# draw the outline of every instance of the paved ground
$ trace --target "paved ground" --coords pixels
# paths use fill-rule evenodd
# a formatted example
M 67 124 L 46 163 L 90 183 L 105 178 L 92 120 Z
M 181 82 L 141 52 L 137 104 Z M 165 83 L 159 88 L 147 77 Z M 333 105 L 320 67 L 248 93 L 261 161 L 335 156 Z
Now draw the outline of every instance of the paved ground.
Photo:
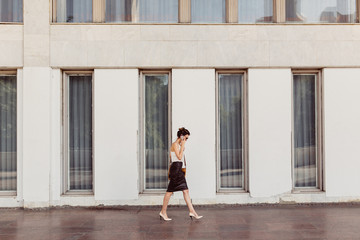
M 277 239 L 360 239 L 360 204 L 348 204 L 346 205 L 281 205 L 259 206 L 223 206 L 197 207 L 198 212 L 205 217 L 200 220 L 192 222 L 185 207 L 170 207 L 168 213 L 173 220 L 169 222 L 160 221 L 158 216 L 159 208 L 150 207 L 114 208 L 59 208 L 43 210 L 0 209 L 0 240 L 15 239 L 37 240 L 44 239 L 49 240 L 66 239 L 70 240 L 87 239 L 105 240 L 110 239 Z

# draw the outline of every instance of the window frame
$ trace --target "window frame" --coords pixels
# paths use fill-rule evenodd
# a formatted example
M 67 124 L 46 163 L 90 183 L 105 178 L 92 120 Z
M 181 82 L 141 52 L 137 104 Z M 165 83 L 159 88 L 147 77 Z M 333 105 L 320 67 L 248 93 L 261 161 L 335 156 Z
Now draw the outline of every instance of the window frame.
M 94 133 L 94 96 L 94 72 L 89 70 L 85 70 L 83 71 L 63 71 L 62 76 L 62 87 L 61 91 L 62 101 L 62 156 L 62 188 L 61 186 L 63 196 L 68 195 L 77 195 L 81 196 L 94 195 L 95 189 L 95 176 L 94 146 L 94 142 L 95 138 Z M 70 177 L 69 170 L 69 133 L 68 135 L 69 127 L 69 108 L 68 104 L 69 90 L 69 76 L 88 76 L 91 75 L 92 77 L 92 186 L 92 190 L 69 190 Z
M 140 173 L 139 180 L 139 194 L 162 194 L 166 192 L 166 189 L 146 189 L 145 176 L 145 103 L 144 105 L 145 97 L 145 76 L 150 75 L 155 75 L 168 74 L 168 151 L 169 151 L 172 143 L 172 82 L 172 71 L 167 69 L 159 70 L 139 70 L 139 132 L 138 136 L 139 140 L 139 169 L 140 167 L 139 175 Z M 168 153 L 168 165 L 169 163 L 169 152 Z
M 17 139 L 16 143 L 17 147 L 19 146 L 18 142 L 20 138 L 19 137 L 19 128 L 18 126 L 20 125 L 19 116 L 19 109 L 20 111 L 19 102 L 19 97 L 18 84 L 19 86 L 18 74 L 16 70 L 0 70 L 0 76 L 15 76 L 16 78 L 17 90 L 16 95 L 17 101 L 16 108 L 17 106 L 16 114 L 17 112 L 17 117 L 16 121 L 17 125 Z M 16 176 L 16 182 L 17 190 L 12 190 L 0 191 L 0 197 L 18 196 L 19 178 L 20 178 L 19 173 L 19 151 L 17 148 L 17 155 L 16 159 L 17 163 Z
M 324 125 L 323 121 L 324 111 L 324 104 L 323 97 L 324 99 L 323 88 L 323 77 L 322 70 L 292 70 L 291 85 L 291 137 L 291 159 L 292 193 L 302 193 L 321 192 L 325 191 L 324 182 L 324 144 L 323 146 L 324 138 L 323 134 L 324 132 Z M 315 93 L 316 115 L 315 119 L 316 123 L 316 173 L 317 187 L 295 187 L 295 149 L 294 142 L 295 144 L 294 134 L 294 110 L 294 75 L 315 75 Z
M 222 69 L 216 71 L 215 88 L 215 112 L 216 116 L 215 127 L 216 135 L 215 139 L 216 169 L 216 191 L 218 194 L 225 193 L 249 193 L 249 180 L 248 171 L 249 167 L 248 158 L 249 153 L 248 150 L 248 141 L 249 137 L 248 132 L 248 82 L 247 71 L 243 70 L 220 70 Z M 219 74 L 243 74 L 243 89 L 242 93 L 243 95 L 242 110 L 243 108 L 242 117 L 242 135 L 243 151 L 242 155 L 243 161 L 243 188 L 221 188 L 220 175 L 220 136 L 219 101 Z

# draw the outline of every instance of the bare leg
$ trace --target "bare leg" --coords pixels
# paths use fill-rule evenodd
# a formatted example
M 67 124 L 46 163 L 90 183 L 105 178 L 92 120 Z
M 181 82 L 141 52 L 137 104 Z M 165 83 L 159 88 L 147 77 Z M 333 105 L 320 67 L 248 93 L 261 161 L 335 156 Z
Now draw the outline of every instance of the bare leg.
M 168 203 L 172 194 L 172 192 L 166 192 L 164 196 L 162 209 L 161 212 L 166 218 L 168 218 L 167 213 L 166 214 Z
M 194 209 L 193 205 L 192 205 L 189 193 L 189 190 L 183 190 L 183 196 L 186 203 L 189 209 L 189 212 L 195 214 L 197 217 L 197 214 Z

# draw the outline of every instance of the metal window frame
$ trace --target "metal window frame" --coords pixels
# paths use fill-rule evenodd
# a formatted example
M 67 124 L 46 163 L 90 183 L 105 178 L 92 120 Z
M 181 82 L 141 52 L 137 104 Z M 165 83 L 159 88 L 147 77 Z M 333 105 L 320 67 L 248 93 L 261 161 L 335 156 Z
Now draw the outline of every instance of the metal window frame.
M 94 148 L 94 141 L 95 139 L 94 132 L 94 72 L 86 70 L 84 71 L 63 71 L 62 84 L 62 131 L 62 178 L 62 185 L 61 187 L 62 191 L 62 195 L 77 195 L 81 196 L 86 195 L 94 195 L 95 189 L 95 174 Z M 70 190 L 69 187 L 69 151 L 69 133 L 68 135 L 69 127 L 69 108 L 68 104 L 69 90 L 69 76 L 88 76 L 90 75 L 92 76 L 92 186 L 93 186 L 92 190 Z
M 217 70 L 216 73 L 215 95 L 216 121 L 215 127 L 216 135 L 215 142 L 216 150 L 216 185 L 217 193 L 247 193 L 249 190 L 249 179 L 248 172 L 249 167 L 248 158 L 249 153 L 248 148 L 249 145 L 248 142 L 249 137 L 248 132 L 248 81 L 247 72 L 244 70 Z M 242 110 L 243 108 L 242 117 L 242 135 L 243 151 L 242 155 L 243 161 L 243 188 L 220 188 L 220 150 L 219 152 L 220 145 L 219 138 L 220 134 L 220 130 L 219 123 L 220 125 L 219 114 L 219 74 L 243 74 L 243 88 L 242 95 L 243 93 Z
M 292 145 L 291 143 L 292 157 L 291 163 L 292 179 L 292 193 L 302 193 L 321 192 L 325 190 L 324 183 L 324 171 L 323 173 L 324 165 L 324 129 L 323 118 L 324 114 L 323 93 L 323 75 L 321 70 L 293 70 L 292 72 L 291 85 L 292 95 L 291 102 L 291 119 L 292 121 L 291 126 L 292 130 L 291 133 L 291 137 Z M 316 170 L 316 187 L 295 187 L 295 172 L 294 165 L 295 161 L 294 132 L 294 94 L 293 95 L 294 89 L 293 83 L 294 81 L 294 75 L 315 75 L 315 89 L 316 119 Z
M 19 81 L 18 83 L 18 78 L 17 71 L 15 70 L 0 70 L 0 76 L 15 76 L 16 78 L 15 80 L 18 87 Z M 8 190 L 4 191 L 0 191 L 0 197 L 6 197 L 13 196 L 17 196 L 18 192 L 18 190 Z M 19 173 L 18 168 L 19 164 L 18 149 L 17 151 L 17 159 L 16 157 L 17 165 L 17 169 L 16 178 L 17 176 L 16 183 L 17 188 L 18 186 Z M 18 103 L 19 95 L 18 97 L 19 92 L 17 90 L 16 94 L 17 102 L 17 112 L 16 110 L 17 114 L 19 110 L 19 101 Z M 19 121 L 18 116 L 16 120 L 17 126 L 17 140 L 16 145 L 18 145 L 19 138 L 18 137 L 18 125 Z
M 356 19 L 357 17 L 356 22 L 356 23 L 360 23 L 360 0 L 357 0 L 356 5 L 357 3 L 356 11 L 357 9 L 356 15 Z
M 286 14 L 286 0 L 273 0 L 273 23 L 283 23 L 285 22 Z
M 168 75 L 168 150 L 169 152 L 172 143 L 171 138 L 172 140 L 172 74 L 171 70 L 163 69 L 165 70 L 139 70 L 139 135 L 138 133 L 139 141 L 139 156 L 138 154 L 139 162 L 139 170 L 140 168 L 139 175 L 139 194 L 161 194 L 165 193 L 166 189 L 146 189 L 145 178 L 145 103 L 144 105 L 145 97 L 145 76 L 152 75 Z

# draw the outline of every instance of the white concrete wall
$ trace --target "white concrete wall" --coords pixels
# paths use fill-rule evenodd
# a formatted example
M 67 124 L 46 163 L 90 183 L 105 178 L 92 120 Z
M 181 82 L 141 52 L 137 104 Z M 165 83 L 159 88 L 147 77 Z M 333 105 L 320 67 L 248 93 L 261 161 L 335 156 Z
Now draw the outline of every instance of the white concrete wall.
M 137 150 L 138 150 L 138 140 L 137 135 L 139 123 L 138 120 L 138 81 L 138 69 L 122 70 L 107 70 L 95 70 L 94 79 L 94 162 L 94 180 L 95 200 L 102 201 L 127 200 L 138 199 L 138 180 L 139 174 Z
M 279 195 L 290 192 L 292 188 L 291 171 L 291 73 L 291 69 L 249 69 L 248 73 L 249 111 L 249 188 L 251 197 L 270 197 Z
M 54 67 L 86 67 L 90 66 L 107 67 L 203 67 L 307 67 L 322 66 L 326 67 L 351 66 L 360 66 L 360 54 L 353 54 L 360 51 L 360 31 L 358 25 L 258 25 L 212 25 L 180 24 L 178 25 L 78 25 L 74 26 L 64 25 L 52 25 L 50 39 L 50 65 Z
M 0 24 L 0 67 L 12 68 L 21 67 L 23 66 L 23 43 L 24 45 L 23 38 L 23 25 L 4 25 Z
M 39 67 L 45 67 L 49 66 L 50 52 L 50 27 L 49 23 L 50 17 L 50 0 L 26 0 L 23 2 L 24 12 L 24 41 L 23 58 L 24 66 Z
M 52 69 L 51 73 L 50 84 L 50 105 L 51 109 L 50 114 L 50 125 L 51 137 L 50 135 L 51 143 L 50 173 L 49 194 L 49 200 L 51 205 L 59 205 L 60 199 L 62 192 L 62 187 L 61 183 L 62 177 L 62 166 L 63 168 L 62 159 L 62 119 L 62 95 L 61 91 L 62 87 L 62 71 L 59 69 Z
M 359 159 L 360 153 L 360 109 L 358 105 L 360 102 L 360 69 L 324 69 L 324 100 L 325 144 L 325 184 L 327 197 L 356 197 L 360 198 L 360 173 L 359 175 L 360 163 Z
M 51 68 L 27 67 L 23 71 L 23 120 L 23 137 L 22 141 L 23 149 L 23 195 L 25 207 L 44 207 L 49 206 L 49 180 L 51 152 L 51 142 L 50 119 L 51 114 L 50 107 L 50 102 Z
M 191 198 L 196 201 L 200 199 L 214 199 L 216 194 L 215 141 L 215 69 L 173 69 L 172 74 L 172 131 L 173 141 L 176 140 L 176 135 L 178 128 L 183 127 L 188 128 L 191 134 L 186 146 L 185 152 L 188 166 L 187 175 L 187 181 Z

